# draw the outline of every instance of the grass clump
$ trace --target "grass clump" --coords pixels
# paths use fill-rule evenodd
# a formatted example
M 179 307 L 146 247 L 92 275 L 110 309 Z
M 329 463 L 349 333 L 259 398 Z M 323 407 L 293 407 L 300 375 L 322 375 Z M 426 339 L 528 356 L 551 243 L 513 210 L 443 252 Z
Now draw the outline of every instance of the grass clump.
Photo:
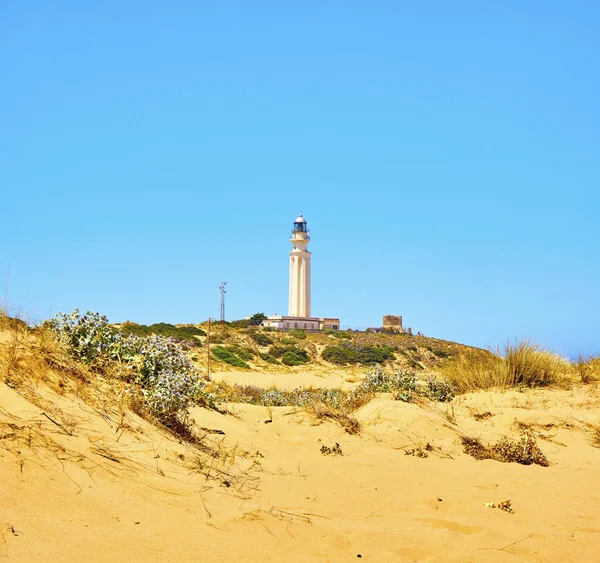
M 600 376 L 600 357 L 589 357 L 585 358 L 581 353 L 578 358 L 574 363 L 575 374 L 577 375 L 582 383 L 587 384 L 591 383 L 597 380 L 598 376 Z
M 570 366 L 564 358 L 544 350 L 527 340 L 507 342 L 502 353 L 497 348 L 496 352 L 478 350 L 470 350 L 463 354 L 442 365 L 438 368 L 441 374 L 450 381 L 458 392 L 466 392 L 479 389 L 488 389 L 496 387 L 524 386 L 529 387 L 546 386 L 555 383 L 568 373 Z

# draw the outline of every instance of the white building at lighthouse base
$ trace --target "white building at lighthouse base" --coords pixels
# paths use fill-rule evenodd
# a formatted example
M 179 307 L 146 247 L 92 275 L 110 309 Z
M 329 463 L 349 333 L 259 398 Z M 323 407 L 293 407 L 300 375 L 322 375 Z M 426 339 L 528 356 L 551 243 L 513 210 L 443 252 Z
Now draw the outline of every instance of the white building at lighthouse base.
M 282 316 L 276 315 L 268 316 L 261 326 L 282 330 L 286 330 L 299 329 L 309 331 L 323 331 L 329 329 L 336 330 L 340 330 L 340 320 L 336 318 L 298 317 L 299 316 Z

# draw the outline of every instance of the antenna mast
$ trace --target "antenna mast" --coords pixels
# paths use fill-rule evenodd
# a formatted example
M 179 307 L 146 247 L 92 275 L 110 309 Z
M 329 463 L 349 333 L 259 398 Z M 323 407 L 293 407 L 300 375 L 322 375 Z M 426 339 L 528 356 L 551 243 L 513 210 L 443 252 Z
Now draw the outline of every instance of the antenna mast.
M 222 282 L 220 286 L 221 299 L 220 304 L 220 320 L 222 324 L 225 320 L 225 297 L 226 291 L 225 287 L 227 283 L 228 282 Z

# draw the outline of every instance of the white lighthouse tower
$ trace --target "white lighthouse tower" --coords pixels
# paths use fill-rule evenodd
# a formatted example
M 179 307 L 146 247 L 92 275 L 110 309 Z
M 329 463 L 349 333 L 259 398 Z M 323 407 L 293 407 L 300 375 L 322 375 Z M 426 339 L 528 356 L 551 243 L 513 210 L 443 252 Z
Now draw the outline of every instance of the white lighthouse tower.
M 295 220 L 290 241 L 292 244 L 292 250 L 290 254 L 289 304 L 289 316 L 296 317 L 310 318 L 311 301 L 310 284 L 310 262 L 311 254 L 307 249 L 310 238 L 306 221 L 301 213 Z
M 285 316 L 274 315 L 268 316 L 262 324 L 266 327 L 281 330 L 301 329 L 311 331 L 317 331 L 329 329 L 337 330 L 341 327 L 339 318 L 329 317 L 311 317 L 311 254 L 307 249 L 310 238 L 306 220 L 301 213 L 294 221 L 291 240 L 292 249 L 289 255 L 290 264 L 289 269 L 289 314 Z

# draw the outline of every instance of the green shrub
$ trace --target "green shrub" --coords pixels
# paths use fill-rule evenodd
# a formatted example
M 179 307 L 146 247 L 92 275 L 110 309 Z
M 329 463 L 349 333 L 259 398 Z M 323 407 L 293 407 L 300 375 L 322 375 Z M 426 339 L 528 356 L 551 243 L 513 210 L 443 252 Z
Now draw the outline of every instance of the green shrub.
M 352 338 L 352 334 L 348 332 L 339 330 L 331 329 L 325 329 L 324 334 L 333 336 L 339 339 L 346 339 L 351 340 Z
M 269 353 L 258 353 L 259 356 L 262 360 L 267 362 L 273 364 L 279 365 L 281 363 L 277 359 L 269 355 Z
M 239 320 L 235 320 L 229 323 L 231 327 L 238 328 L 245 328 L 250 327 L 251 323 L 249 319 L 243 319 Z
M 310 357 L 306 351 L 293 345 L 284 346 L 280 345 L 274 345 L 269 350 L 268 354 L 271 358 L 280 359 L 285 365 L 298 365 L 306 363 L 310 361 Z
M 322 351 L 321 356 L 326 361 L 339 365 L 358 363 L 358 353 L 354 350 L 340 346 L 328 346 Z
M 289 366 L 295 366 L 304 364 L 310 361 L 307 353 L 303 350 L 293 351 L 289 350 L 282 355 L 281 360 L 282 363 Z
M 127 321 L 121 325 L 121 332 L 134 335 L 140 337 L 145 337 L 154 334 L 172 338 L 176 341 L 182 344 L 188 344 L 194 347 L 200 347 L 201 343 L 197 336 L 206 336 L 205 331 L 198 327 L 192 325 L 178 326 L 162 322 L 149 325 L 143 325 Z
M 324 349 L 321 355 L 324 360 L 340 365 L 347 364 L 354 364 L 371 365 L 384 363 L 385 361 L 395 359 L 394 348 L 384 344 L 383 345 L 369 346 L 350 343 L 344 343 L 336 346 L 329 346 Z
M 304 330 L 296 329 L 290 329 L 289 334 L 298 339 L 306 339 L 307 337 L 306 333 Z
M 267 335 L 260 331 L 252 330 L 254 331 L 249 332 L 249 336 L 260 346 L 267 346 L 273 344 L 273 340 Z
M 295 345 L 296 343 L 297 342 L 293 339 L 283 337 L 280 341 L 281 344 L 288 345 Z
M 236 354 L 225 348 L 220 346 L 217 346 L 211 350 L 212 354 L 215 358 L 233 366 L 238 367 L 244 368 L 248 369 L 250 366 L 243 360 L 239 358 Z
M 237 356 L 243 360 L 251 360 L 255 355 L 253 350 L 247 347 L 240 346 L 234 345 L 224 347 L 225 351 L 226 350 Z

